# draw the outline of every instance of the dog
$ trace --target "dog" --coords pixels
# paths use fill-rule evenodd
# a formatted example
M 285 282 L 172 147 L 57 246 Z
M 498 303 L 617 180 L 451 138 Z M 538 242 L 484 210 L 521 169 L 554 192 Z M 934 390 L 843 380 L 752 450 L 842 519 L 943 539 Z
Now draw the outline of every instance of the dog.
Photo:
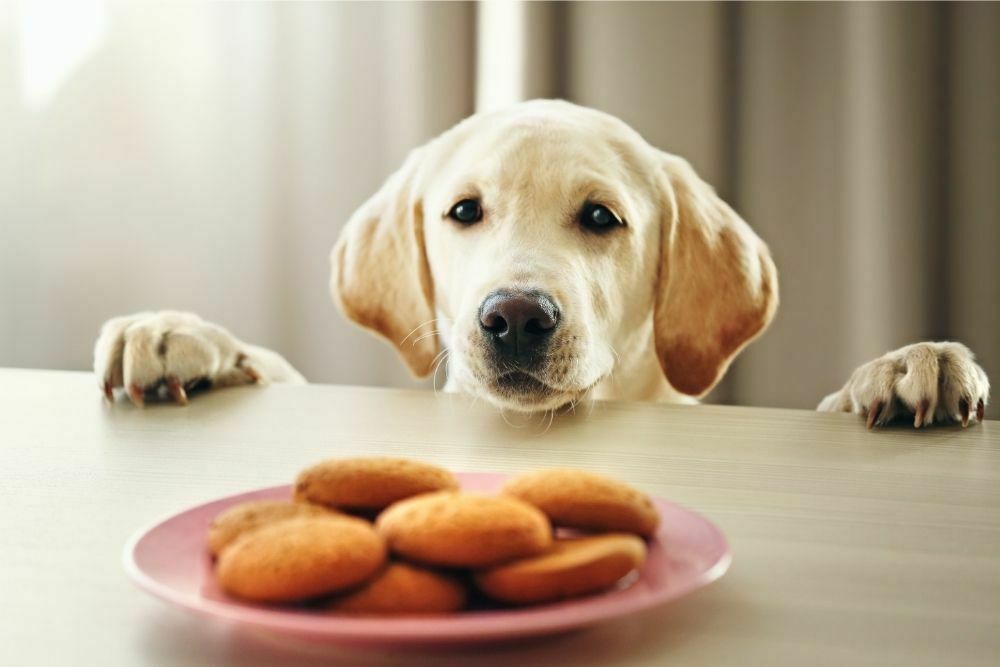
M 736 355 L 768 327 L 779 304 L 778 274 L 766 245 L 685 160 L 653 148 L 620 119 L 563 101 L 537 100 L 470 117 L 410 154 L 401 168 L 350 218 L 332 252 L 331 292 L 346 317 L 392 344 L 415 376 L 426 377 L 446 365 L 445 389 L 477 395 L 502 408 L 529 412 L 559 409 L 587 398 L 695 403 L 717 384 Z M 119 386 L 140 407 L 151 393 L 161 389 L 182 404 L 192 386 L 306 381 L 276 352 L 244 343 L 224 329 L 187 312 L 147 312 L 108 320 L 95 345 L 95 373 L 108 400 Z M 861 414 L 870 428 L 905 416 L 918 428 L 933 423 L 982 421 L 989 394 L 989 381 L 969 349 L 956 342 L 923 342 L 895 350 L 858 368 L 842 388 L 823 399 L 817 409 Z

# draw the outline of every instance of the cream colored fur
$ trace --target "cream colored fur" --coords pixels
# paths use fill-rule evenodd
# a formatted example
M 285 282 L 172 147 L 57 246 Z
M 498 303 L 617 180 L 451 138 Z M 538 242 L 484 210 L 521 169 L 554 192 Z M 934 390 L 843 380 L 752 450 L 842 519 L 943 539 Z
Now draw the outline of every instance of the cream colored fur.
M 585 398 L 695 402 L 720 380 L 733 358 L 769 325 L 778 304 L 777 273 L 765 244 L 684 160 L 653 148 L 622 121 L 599 112 L 559 101 L 531 101 L 500 112 L 471 117 L 419 149 L 349 221 L 332 253 L 331 293 L 348 318 L 382 336 L 397 349 L 413 373 L 422 377 L 446 366 L 446 389 L 480 396 L 500 406 L 523 410 L 550 410 Z M 145 313 L 108 322 L 95 349 L 95 369 L 103 388 L 123 386 L 139 401 L 146 389 L 163 383 L 176 398 L 176 387 L 203 376 L 221 385 L 257 381 L 303 381 L 278 354 L 243 344 L 221 328 L 184 313 Z M 988 381 L 968 350 L 957 343 L 919 343 L 860 367 L 842 390 L 824 400 L 819 408 L 868 414 L 877 403 L 879 423 L 901 413 L 915 413 L 917 425 L 966 417 L 988 398 Z M 495 390 L 496 373 L 478 324 L 478 309 L 486 295 L 498 289 L 541 290 L 552 296 L 562 315 L 545 365 L 535 374 L 546 390 L 514 395 Z M 577 214 L 587 201 L 604 204 L 627 223 L 605 235 L 582 229 Z M 446 217 L 451 207 L 465 197 L 482 201 L 484 220 L 467 228 Z

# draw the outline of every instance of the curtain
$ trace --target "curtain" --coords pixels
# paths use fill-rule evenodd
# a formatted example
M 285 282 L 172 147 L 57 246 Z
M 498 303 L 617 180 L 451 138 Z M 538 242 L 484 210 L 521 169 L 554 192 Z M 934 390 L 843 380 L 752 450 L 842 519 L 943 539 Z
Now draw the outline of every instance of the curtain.
M 87 50 L 44 102 L 30 84 L 45 68 L 43 55 L 70 43 L 56 32 L 47 43 L 45 18 L 27 21 L 14 5 L 0 4 L 0 289 L 0 365 L 86 369 L 99 324 L 113 314 L 167 307 L 194 310 L 250 341 L 278 349 L 312 381 L 414 386 L 391 349 L 344 322 L 327 293 L 328 250 L 351 212 L 401 163 L 406 152 L 473 112 L 536 97 L 561 97 L 621 116 L 656 146 L 687 157 L 770 245 L 780 271 L 782 303 L 772 328 L 742 354 L 712 400 L 743 404 L 812 408 L 863 362 L 909 341 L 950 338 L 968 343 L 996 383 L 1000 375 L 1000 8 L 996 4 L 600 3 L 282 3 L 154 4 L 79 0 L 101 16 Z
M 656 146 L 687 157 L 769 244 L 779 269 L 782 302 L 772 328 L 741 355 L 712 400 L 752 405 L 810 408 L 842 384 L 856 366 L 891 349 L 923 339 L 955 339 L 970 345 L 995 383 L 1000 379 L 1000 44 L 1000 5 L 983 3 L 532 3 L 515 10 L 493 3 L 492 12 L 521 11 L 535 61 L 525 63 L 524 94 L 561 97 L 610 112 L 627 121 Z
M 89 369 L 93 344 L 102 321 L 117 314 L 164 308 L 190 310 L 230 328 L 239 338 L 279 350 L 312 381 L 413 386 L 391 349 L 345 322 L 330 301 L 328 255 L 342 224 L 416 146 L 474 112 L 475 10 L 473 4 L 373 3 L 155 3 L 111 2 L 73 0 L 27 15 L 31 5 L 0 5 L 0 366 Z M 74 37 L 66 11 L 77 21 L 103 25 L 103 32 L 46 100 L 31 99 L 32 82 L 66 54 L 65 44 Z

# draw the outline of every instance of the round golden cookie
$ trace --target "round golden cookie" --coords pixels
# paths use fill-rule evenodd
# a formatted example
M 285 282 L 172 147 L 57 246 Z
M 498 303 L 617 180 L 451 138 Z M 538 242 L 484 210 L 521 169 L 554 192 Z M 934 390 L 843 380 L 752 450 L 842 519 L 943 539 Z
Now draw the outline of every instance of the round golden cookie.
M 511 560 L 542 553 L 552 544 L 551 525 L 542 513 L 530 505 L 512 497 L 478 495 L 449 491 L 443 491 L 410 498 L 394 504 L 380 514 L 376 522 L 376 529 L 386 540 L 391 550 L 403 557 L 426 564 L 450 567 L 487 567 Z
M 310 516 L 330 516 L 336 514 L 331 510 L 320 506 L 302 503 L 295 503 L 283 500 L 263 500 L 246 502 L 230 507 L 215 517 L 208 531 L 208 545 L 213 556 L 217 556 L 224 548 L 242 534 L 270 523 L 295 517 Z
M 263 602 L 290 602 L 336 593 L 361 584 L 377 573 L 386 561 L 386 546 L 370 524 L 360 519 L 335 515 L 293 518 L 266 525 L 244 534 L 222 551 L 219 557 L 216 570 L 219 583 L 226 592 L 244 599 Z
M 380 574 L 357 590 L 330 602 L 326 607 L 334 611 L 358 614 L 380 614 L 391 615 L 448 613 L 458 611 L 465 606 L 467 594 L 465 587 L 453 577 L 406 563 L 396 562 L 388 565 Z
M 355 511 L 378 511 L 401 499 L 427 492 L 458 489 L 458 480 L 448 471 L 426 463 L 403 458 L 381 457 L 334 459 L 321 462 L 301 472 L 296 481 L 294 495 L 295 499 Z
M 502 493 L 521 499 L 537 507 L 548 516 L 553 525 L 585 530 L 630 532 L 645 537 L 652 537 L 659 524 L 659 516 L 650 498 L 639 491 L 623 483 L 599 474 L 571 469 L 549 469 L 521 474 L 508 481 L 502 489 Z
M 646 550 L 644 541 L 632 534 L 610 533 L 602 535 L 556 541 L 551 550 L 542 555 L 516 561 L 477 573 L 475 579 L 477 586 L 490 597 L 500 601 L 516 604 L 528 604 L 554 601 L 596 592 L 610 587 L 644 562 Z

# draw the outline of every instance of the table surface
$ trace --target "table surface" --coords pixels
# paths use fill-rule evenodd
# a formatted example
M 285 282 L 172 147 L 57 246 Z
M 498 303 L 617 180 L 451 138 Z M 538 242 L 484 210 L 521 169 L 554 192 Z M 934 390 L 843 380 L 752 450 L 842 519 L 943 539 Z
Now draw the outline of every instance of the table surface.
M 801 411 L 707 406 L 597 403 L 560 418 L 507 424 L 496 409 L 452 394 L 319 385 L 232 389 L 197 396 L 186 409 L 162 404 L 139 410 L 124 401 L 105 405 L 90 374 L 0 369 L 0 462 L 5 493 L 0 508 L 0 663 L 12 665 L 258 665 L 283 664 L 569 665 L 866 664 L 996 664 L 1000 649 L 1000 423 L 915 430 L 903 427 L 867 432 L 858 417 Z M 558 464 L 605 472 L 704 513 L 728 534 L 734 554 L 733 568 L 719 582 L 673 605 L 571 634 L 486 648 L 393 652 L 323 646 L 261 635 L 228 624 L 191 616 L 147 595 L 129 582 L 120 561 L 128 537 L 160 517 L 219 496 L 290 481 L 299 469 L 327 456 L 388 454 L 418 457 L 457 470 L 511 473 Z

